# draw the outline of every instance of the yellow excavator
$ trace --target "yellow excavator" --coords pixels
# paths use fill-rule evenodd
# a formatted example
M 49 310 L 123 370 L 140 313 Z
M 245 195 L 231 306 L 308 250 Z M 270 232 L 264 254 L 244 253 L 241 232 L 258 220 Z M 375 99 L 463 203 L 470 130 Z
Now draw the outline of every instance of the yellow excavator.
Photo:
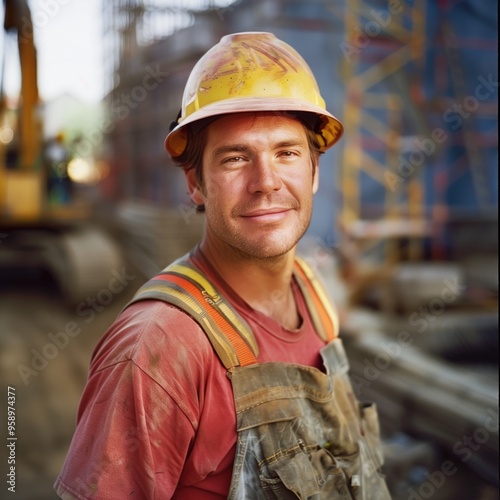
M 39 116 L 39 101 L 37 77 L 37 62 L 33 34 L 33 26 L 29 9 L 26 1 L 4 0 L 4 32 L 17 32 L 21 77 L 20 103 L 14 119 L 8 109 L 6 99 L 3 94 L 3 83 L 5 79 L 5 62 L 2 77 L 2 94 L 0 104 L 1 129 L 0 144 L 1 161 L 0 166 L 0 206 L 2 217 L 13 221 L 35 219 L 41 216 L 43 201 L 43 185 L 44 181 L 41 169 L 34 169 L 40 157 L 42 142 L 42 128 Z M 5 39 L 3 59 L 5 61 L 7 42 Z
M 6 68 L 5 64 L 1 75 L 0 104 L 0 268 L 14 271 L 8 276 L 15 276 L 15 269 L 40 268 L 50 273 L 58 284 L 67 302 L 76 303 L 105 285 L 109 280 L 110 272 L 122 265 L 121 255 L 115 243 L 103 232 L 90 223 L 90 206 L 81 203 L 77 204 L 66 198 L 64 203 L 58 204 L 49 200 L 50 173 L 44 156 L 43 127 L 37 77 L 37 60 L 33 24 L 30 10 L 26 0 L 4 0 L 4 37 L 17 36 L 21 77 L 20 94 L 15 110 L 8 103 L 3 91 Z M 2 57 L 5 62 L 8 44 L 5 38 Z

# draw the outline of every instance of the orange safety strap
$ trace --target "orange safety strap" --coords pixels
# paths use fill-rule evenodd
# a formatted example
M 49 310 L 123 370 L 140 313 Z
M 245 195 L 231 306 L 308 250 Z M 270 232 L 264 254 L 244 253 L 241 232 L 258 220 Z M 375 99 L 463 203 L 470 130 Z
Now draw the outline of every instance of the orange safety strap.
M 201 304 L 205 302 L 213 306 L 207 311 L 217 326 L 233 347 L 237 355 L 240 366 L 245 366 L 257 363 L 257 359 L 249 346 L 244 341 L 239 332 L 235 329 L 233 325 L 217 308 L 207 294 L 206 294 L 186 278 L 180 275 L 172 273 L 166 273 L 156 276 L 156 279 L 170 282 L 177 285 L 186 291 Z
M 197 268 L 184 258 L 176 261 L 159 274 L 151 279 L 140 288 L 128 305 L 138 301 L 151 299 L 164 301 L 178 307 L 183 310 L 195 320 L 205 332 L 222 363 L 228 370 L 237 366 L 245 366 L 257 363 L 257 357 L 259 350 L 251 328 L 232 306 L 216 289 L 213 285 Z
M 302 259 L 296 256 L 294 270 L 298 283 L 302 290 L 312 319 L 318 332 L 325 342 L 329 342 L 338 336 L 338 318 L 325 291 L 306 262 Z

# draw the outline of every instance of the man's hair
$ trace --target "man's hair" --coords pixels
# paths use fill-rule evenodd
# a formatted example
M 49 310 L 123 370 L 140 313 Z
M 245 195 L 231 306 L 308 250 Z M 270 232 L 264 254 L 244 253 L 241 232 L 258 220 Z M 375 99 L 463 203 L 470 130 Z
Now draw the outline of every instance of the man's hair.
M 182 167 L 186 172 L 195 168 L 195 174 L 198 185 L 203 188 L 202 160 L 207 138 L 207 126 L 218 118 L 211 118 L 199 121 L 192 125 L 186 126 L 188 135 L 187 146 L 182 154 L 172 159 L 176 165 Z M 317 137 L 317 133 L 314 130 L 314 124 L 315 120 L 310 119 L 316 116 L 310 113 L 276 112 L 276 114 L 297 119 L 301 122 L 305 129 L 308 142 L 311 166 L 316 169 L 319 156 L 324 153 L 320 150 L 320 144 Z M 202 205 L 197 205 L 197 211 L 204 212 L 204 206 Z

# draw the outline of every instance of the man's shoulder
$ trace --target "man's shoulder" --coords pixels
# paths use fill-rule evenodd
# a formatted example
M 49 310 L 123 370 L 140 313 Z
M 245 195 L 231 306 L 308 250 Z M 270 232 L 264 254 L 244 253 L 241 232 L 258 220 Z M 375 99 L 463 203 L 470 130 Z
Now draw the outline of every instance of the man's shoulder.
M 170 364 L 178 358 L 190 357 L 199 359 L 214 355 L 210 344 L 204 332 L 195 320 L 179 308 L 165 302 L 157 300 L 145 300 L 131 304 L 125 308 L 108 329 L 95 349 L 92 361 L 92 370 L 97 370 L 114 365 L 121 362 L 131 361 L 146 371 L 158 360 L 158 365 L 162 359 L 168 359 Z

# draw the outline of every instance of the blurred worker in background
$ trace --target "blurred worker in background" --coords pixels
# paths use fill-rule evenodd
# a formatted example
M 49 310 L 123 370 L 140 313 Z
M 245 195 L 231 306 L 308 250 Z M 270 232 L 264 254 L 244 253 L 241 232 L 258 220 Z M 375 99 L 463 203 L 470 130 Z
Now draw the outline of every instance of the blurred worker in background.
M 382 461 L 375 408 L 356 402 L 347 374 L 348 364 L 338 334 L 338 324 L 333 308 L 308 265 L 294 253 L 310 222 L 313 196 L 318 186 L 319 155 L 341 138 L 342 124 L 328 112 L 309 67 L 295 50 L 269 33 L 240 33 L 223 37 L 195 66 L 185 88 L 181 112 L 166 139 L 166 148 L 176 163 L 183 166 L 191 199 L 206 216 L 205 234 L 199 246 L 144 285 L 102 338 L 93 355 L 89 378 L 80 403 L 77 428 L 66 461 L 54 488 L 62 498 L 235 499 L 342 498 L 385 499 L 390 497 L 380 469 Z
M 69 148 L 65 145 L 63 132 L 59 132 L 56 136 L 47 141 L 44 147 L 43 156 L 43 160 L 46 171 L 47 177 L 48 203 L 52 206 L 64 205 L 70 202 L 72 197 L 72 183 L 68 173 L 68 165 L 71 158 L 71 154 Z

